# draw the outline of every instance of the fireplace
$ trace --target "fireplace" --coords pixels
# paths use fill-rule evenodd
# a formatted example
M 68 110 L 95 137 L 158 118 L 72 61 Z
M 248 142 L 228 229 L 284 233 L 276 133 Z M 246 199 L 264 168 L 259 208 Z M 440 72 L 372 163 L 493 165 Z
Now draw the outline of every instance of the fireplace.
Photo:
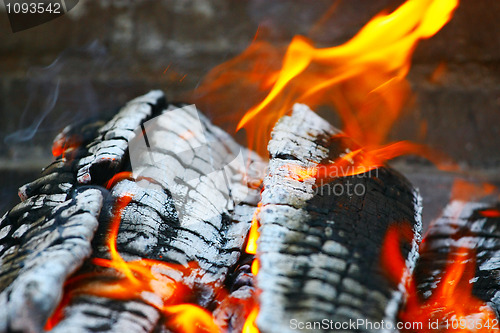
M 5 182 L 4 215 L 0 223 L 0 302 L 6 310 L 0 316 L 0 331 L 83 331 L 192 332 L 396 331 L 405 332 L 498 331 L 499 299 L 498 268 L 498 147 L 496 63 L 498 43 L 495 2 L 413 1 L 341 2 L 274 1 L 217 2 L 203 0 L 186 2 L 76 2 L 60 17 L 30 29 L 7 34 L 2 64 L 7 74 L 2 80 L 3 108 L 5 115 L 2 168 L 10 180 Z M 89 26 L 104 26 L 97 41 Z M 54 37 L 41 40 L 38 35 L 50 31 Z M 28 75 L 18 74 L 29 65 Z

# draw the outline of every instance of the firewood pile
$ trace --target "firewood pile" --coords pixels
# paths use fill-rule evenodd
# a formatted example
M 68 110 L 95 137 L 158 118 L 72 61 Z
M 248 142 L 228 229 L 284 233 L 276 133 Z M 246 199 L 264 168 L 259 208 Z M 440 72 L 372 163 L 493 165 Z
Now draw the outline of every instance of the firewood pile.
M 439 331 L 445 332 L 446 319 L 452 320 L 458 303 L 444 304 L 438 301 L 452 298 L 442 283 L 455 284 L 454 296 L 470 305 L 461 312 L 471 316 L 477 307 L 496 321 L 500 312 L 500 207 L 478 202 L 451 202 L 422 240 L 421 201 L 418 192 L 405 177 L 386 165 L 357 174 L 344 175 L 330 167 L 344 157 L 350 164 L 349 154 L 359 146 L 303 104 L 298 104 L 275 125 L 268 147 L 269 161 L 237 143 L 231 136 L 215 126 L 192 105 L 168 103 L 161 91 L 154 91 L 130 101 L 108 122 L 86 122 L 65 128 L 54 142 L 55 161 L 42 171 L 40 178 L 19 188 L 20 202 L 0 219 L 0 332 L 240 332 L 251 327 L 263 332 L 429 332 L 429 321 L 438 319 Z M 256 250 L 249 251 L 251 228 L 257 230 Z M 423 322 L 423 329 L 398 328 L 397 324 Z M 450 267 L 462 274 L 450 276 Z

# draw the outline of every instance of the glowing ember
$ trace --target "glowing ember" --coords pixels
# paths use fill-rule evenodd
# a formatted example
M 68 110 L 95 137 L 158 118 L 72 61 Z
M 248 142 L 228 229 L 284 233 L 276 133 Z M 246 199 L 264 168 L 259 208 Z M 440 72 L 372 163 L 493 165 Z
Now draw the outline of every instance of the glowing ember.
M 81 145 L 81 140 L 80 136 L 76 135 L 64 135 L 64 134 L 57 137 L 52 146 L 52 155 L 55 157 L 61 156 L 63 160 L 72 159 L 72 152 Z
M 495 185 L 488 183 L 473 183 L 459 178 L 455 178 L 451 192 L 451 199 L 465 202 L 479 200 L 489 195 L 494 193 L 497 188 Z
M 258 311 L 259 311 L 257 307 L 255 307 L 248 316 L 244 325 L 243 330 L 242 328 L 242 333 L 259 333 L 259 331 L 256 326 L 255 323 L 256 317 L 257 319 Z
M 475 271 L 474 252 L 464 246 L 451 256 L 450 260 L 451 264 L 446 268 L 444 276 L 430 298 L 423 302 L 418 299 L 414 285 L 409 285 L 410 296 L 405 310 L 400 315 L 401 320 L 409 322 L 421 322 L 423 329 L 419 332 L 498 332 L 497 320 L 494 311 L 485 303 L 472 295 L 472 281 Z M 437 323 L 436 328 L 430 328 L 429 323 Z
M 111 189 L 115 184 L 122 180 L 127 179 L 133 180 L 133 173 L 128 171 L 124 171 L 114 175 L 111 179 L 106 182 L 105 186 L 107 189 Z
M 480 214 L 484 217 L 493 218 L 500 218 L 500 210 L 496 209 L 489 209 L 481 211 L 480 210 Z
M 405 331 L 412 332 L 499 332 L 493 325 L 497 322 L 495 312 L 485 303 L 472 295 L 472 280 L 476 271 L 474 256 L 474 251 L 466 247 L 462 247 L 449 257 L 448 262 L 452 262 L 445 269 L 444 275 L 429 299 L 422 301 L 417 293 L 415 282 L 412 278 L 408 278 L 407 268 L 401 253 L 401 242 L 400 237 L 404 235 L 409 236 L 407 228 L 397 228 L 393 226 L 388 231 L 382 248 L 381 257 L 382 266 L 390 279 L 395 285 L 404 282 L 407 296 L 406 307 L 400 312 L 399 317 L 402 321 L 412 325 L 404 327 L 418 327 L 419 329 Z M 472 322 L 474 327 L 469 327 Z M 412 240 L 405 237 L 407 241 Z
M 84 274 L 70 279 L 67 283 L 67 292 L 58 309 L 46 324 L 46 329 L 52 328 L 63 318 L 62 310 L 69 302 L 71 295 L 80 294 L 87 294 L 115 299 L 125 300 L 140 299 L 155 307 L 167 316 L 167 327 L 175 327 L 178 332 L 184 333 L 207 332 L 216 333 L 220 331 L 215 324 L 211 315 L 205 310 L 193 304 L 179 304 L 185 297 L 189 297 L 190 288 L 160 273 L 170 270 L 180 271 L 185 275 L 197 267 L 193 264 L 186 266 L 176 265 L 154 260 L 143 259 L 127 262 L 121 257 L 116 248 L 116 240 L 123 212 L 134 197 L 128 194 L 116 199 L 115 209 L 111 222 L 111 229 L 109 233 L 108 244 L 111 259 L 94 258 L 93 263 L 99 266 L 111 268 L 120 273 L 124 277 L 117 280 L 102 279 L 102 275 L 97 273 Z M 117 178 L 129 175 L 125 174 Z

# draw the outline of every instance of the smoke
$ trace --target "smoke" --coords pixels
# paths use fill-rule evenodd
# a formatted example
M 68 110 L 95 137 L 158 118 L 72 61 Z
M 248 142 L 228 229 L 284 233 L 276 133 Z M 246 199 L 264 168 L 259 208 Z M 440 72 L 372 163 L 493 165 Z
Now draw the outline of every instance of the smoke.
M 27 101 L 18 120 L 17 130 L 4 136 L 4 144 L 8 145 L 10 150 L 15 149 L 15 144 L 28 143 L 35 140 L 44 142 L 50 140 L 64 127 L 80 120 L 97 116 L 101 110 L 98 96 L 94 87 L 95 79 L 110 62 L 110 58 L 105 47 L 96 40 L 85 47 L 66 51 L 57 57 L 49 66 L 30 68 L 26 76 L 27 83 L 26 88 Z

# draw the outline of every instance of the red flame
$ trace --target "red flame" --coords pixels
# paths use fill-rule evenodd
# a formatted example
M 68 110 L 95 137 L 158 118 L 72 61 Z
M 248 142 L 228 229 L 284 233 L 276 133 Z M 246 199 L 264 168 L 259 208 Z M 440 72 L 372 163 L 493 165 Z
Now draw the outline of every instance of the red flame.
M 451 254 L 448 260 L 449 264 L 445 269 L 445 273 L 430 297 L 426 301 L 421 301 L 417 293 L 415 282 L 407 273 L 406 265 L 400 251 L 400 244 L 401 228 L 391 227 L 388 231 L 382 249 L 381 256 L 382 266 L 392 282 L 396 284 L 404 281 L 407 296 L 407 301 L 405 307 L 399 314 L 399 318 L 408 325 L 402 327 L 414 327 L 410 329 L 403 330 L 403 332 L 443 332 L 499 332 L 494 326 L 497 319 L 493 310 L 484 302 L 472 295 L 472 281 L 476 269 L 474 251 L 466 247 L 459 248 L 455 253 Z M 410 229 L 405 227 L 403 231 L 407 242 Z M 405 276 L 410 277 L 403 281 Z M 473 328 L 469 327 L 472 322 Z
M 488 209 L 480 211 L 480 213 L 483 217 L 492 218 L 500 218 L 500 210 L 498 209 Z
M 166 315 L 168 327 L 172 327 L 182 333 L 208 332 L 215 333 L 220 331 L 213 321 L 212 315 L 197 305 L 191 304 L 182 304 L 183 299 L 188 298 L 190 289 L 186 286 L 160 273 L 170 270 L 179 271 L 186 275 L 198 266 L 190 263 L 187 267 L 155 260 L 143 259 L 126 262 L 120 255 L 116 247 L 116 241 L 122 216 L 127 206 L 133 199 L 132 195 L 127 194 L 116 199 L 114 212 L 111 222 L 111 229 L 109 233 L 108 244 L 111 259 L 95 258 L 92 263 L 102 267 L 112 268 L 123 276 L 117 280 L 103 279 L 99 273 L 82 274 L 71 279 L 67 282 L 67 292 L 63 301 L 55 313 L 47 322 L 46 329 L 54 327 L 63 317 L 62 313 L 63 307 L 67 305 L 72 295 L 81 294 L 87 294 L 121 300 L 141 299 L 159 310 Z M 147 297 L 154 294 L 155 298 Z

